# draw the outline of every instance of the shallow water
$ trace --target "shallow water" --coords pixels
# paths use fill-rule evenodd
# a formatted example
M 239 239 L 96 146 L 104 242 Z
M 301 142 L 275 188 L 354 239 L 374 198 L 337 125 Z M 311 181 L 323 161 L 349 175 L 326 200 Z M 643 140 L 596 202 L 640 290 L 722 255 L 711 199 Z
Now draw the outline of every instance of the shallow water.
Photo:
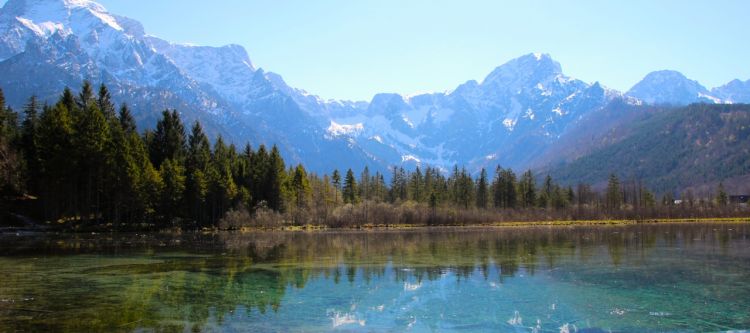
M 325 331 L 406 332 L 696 332 L 750 329 L 750 224 L 666 224 L 652 225 L 475 229 L 432 229 L 364 232 L 167 234 L 0 235 L 0 331 L 134 331 L 321 332 Z

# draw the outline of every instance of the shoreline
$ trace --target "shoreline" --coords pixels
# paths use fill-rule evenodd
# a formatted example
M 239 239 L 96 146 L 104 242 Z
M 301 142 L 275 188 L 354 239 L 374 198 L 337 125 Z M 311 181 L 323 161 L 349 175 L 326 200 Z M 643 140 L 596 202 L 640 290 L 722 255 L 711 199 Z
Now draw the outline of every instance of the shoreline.
M 748 217 L 716 218 L 668 218 L 636 220 L 632 219 L 606 220 L 560 220 L 538 221 L 508 221 L 492 223 L 474 224 L 451 224 L 431 225 L 409 224 L 395 224 L 383 225 L 365 224 L 356 226 L 340 227 L 333 227 L 322 225 L 285 226 L 267 227 L 245 227 L 234 229 L 207 228 L 194 230 L 177 228 L 155 229 L 132 229 L 120 230 L 114 229 L 86 228 L 65 230 L 43 225 L 38 228 L 10 227 L 0 227 L 0 235 L 4 235 L 36 233 L 42 234 L 53 233 L 67 233 L 71 234 L 92 233 L 100 234 L 115 233 L 171 233 L 193 232 L 204 233 L 231 232 L 247 233 L 258 232 L 315 232 L 338 231 L 387 231 L 433 229 L 482 229 L 530 227 L 564 227 L 587 226 L 618 226 L 642 224 L 697 224 L 701 223 L 734 224 L 750 223 L 750 216 Z
M 432 225 L 399 224 L 387 225 L 378 225 L 366 224 L 354 227 L 332 227 L 317 225 L 291 226 L 271 227 L 245 227 L 237 229 L 211 229 L 203 231 L 234 232 L 270 232 L 274 231 L 289 232 L 345 231 L 395 230 L 413 230 L 433 228 L 438 229 L 445 228 L 464 229 L 487 228 L 530 227 L 548 226 L 552 227 L 557 226 L 561 227 L 566 226 L 615 226 L 641 224 L 687 224 L 710 223 L 737 224 L 750 223 L 750 217 L 739 217 L 735 218 L 681 218 L 630 220 L 566 220 L 544 221 L 512 221 L 480 224 Z

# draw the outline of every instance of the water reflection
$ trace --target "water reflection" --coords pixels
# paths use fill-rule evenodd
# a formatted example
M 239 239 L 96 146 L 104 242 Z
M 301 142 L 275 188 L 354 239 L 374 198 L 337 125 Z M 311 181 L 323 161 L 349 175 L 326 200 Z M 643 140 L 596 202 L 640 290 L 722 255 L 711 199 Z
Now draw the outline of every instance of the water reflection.
M 10 331 L 253 331 L 326 330 L 505 331 L 537 332 L 607 328 L 615 331 L 726 330 L 750 327 L 747 310 L 750 306 L 750 231 L 747 224 L 708 224 L 704 225 L 637 225 L 633 226 L 423 230 L 362 232 L 166 234 L 152 235 L 123 234 L 101 235 L 3 235 L 0 246 L 0 329 Z

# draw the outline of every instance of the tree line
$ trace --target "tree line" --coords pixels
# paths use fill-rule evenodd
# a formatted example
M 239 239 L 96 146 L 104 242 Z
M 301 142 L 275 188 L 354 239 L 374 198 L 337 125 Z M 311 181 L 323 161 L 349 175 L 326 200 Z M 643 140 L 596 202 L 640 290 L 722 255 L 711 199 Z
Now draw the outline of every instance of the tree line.
M 0 187 L 4 220 L 21 213 L 39 220 L 74 226 L 93 225 L 119 228 L 168 227 L 194 228 L 296 225 L 309 224 L 339 226 L 367 223 L 386 224 L 402 223 L 429 224 L 488 222 L 503 220 L 556 219 L 705 215 L 728 214 L 726 193 L 720 185 L 715 198 L 691 199 L 679 208 L 668 193 L 659 200 L 638 181 L 621 182 L 614 173 L 603 191 L 595 191 L 590 184 L 563 187 L 547 175 L 539 185 L 530 169 L 519 176 L 511 169 L 498 166 L 491 176 L 484 167 L 475 178 L 466 168 L 455 167 L 448 172 L 432 167 L 408 169 L 393 166 L 388 176 L 365 168 L 358 175 L 350 169 L 320 176 L 307 171 L 302 164 L 287 166 L 277 147 L 246 145 L 239 149 L 219 136 L 212 144 L 198 121 L 186 128 L 177 110 L 164 110 L 153 130 L 138 131 L 134 117 L 126 104 L 116 107 L 106 86 L 95 87 L 85 81 L 78 95 L 66 87 L 53 105 L 41 104 L 33 95 L 20 113 L 6 106 L 0 89 Z

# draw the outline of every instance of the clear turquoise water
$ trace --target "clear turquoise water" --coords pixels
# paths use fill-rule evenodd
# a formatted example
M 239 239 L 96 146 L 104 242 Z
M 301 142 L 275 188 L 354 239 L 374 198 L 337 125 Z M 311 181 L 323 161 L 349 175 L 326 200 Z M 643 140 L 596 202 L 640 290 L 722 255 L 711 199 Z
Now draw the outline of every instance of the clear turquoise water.
M 320 332 L 702 332 L 750 330 L 750 224 L 669 224 L 589 227 L 542 227 L 487 229 L 452 229 L 362 232 L 163 234 L 146 236 L 133 234 L 75 235 L 4 235 L 0 237 L 0 331 L 58 331 L 81 332 L 111 331 Z

